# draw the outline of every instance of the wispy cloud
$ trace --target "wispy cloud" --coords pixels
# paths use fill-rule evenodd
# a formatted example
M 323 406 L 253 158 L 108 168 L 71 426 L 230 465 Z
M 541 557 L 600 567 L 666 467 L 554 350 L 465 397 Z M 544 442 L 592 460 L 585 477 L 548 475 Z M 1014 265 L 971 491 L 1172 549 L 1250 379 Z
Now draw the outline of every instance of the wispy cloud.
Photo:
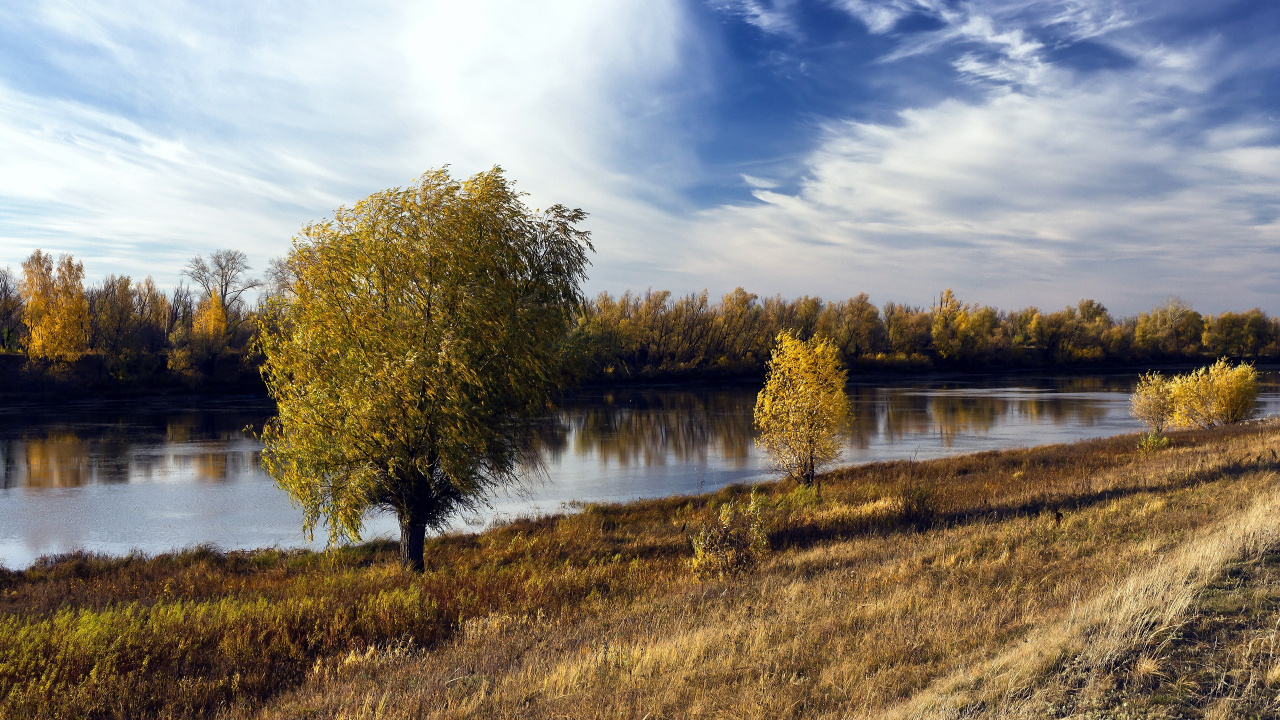
M 974 101 L 947 100 L 934 106 L 904 109 L 893 123 L 828 122 L 797 192 L 785 193 L 757 184 L 757 204 L 716 208 L 702 213 L 698 232 L 703 239 L 683 262 L 697 272 L 794 294 L 813 292 L 834 295 L 867 290 L 882 298 L 924 302 L 942 287 L 953 287 L 969 298 L 1011 306 L 1021 302 L 1066 303 L 1090 295 L 1134 312 L 1165 294 L 1180 293 L 1217 310 L 1275 303 L 1280 270 L 1280 147 L 1269 143 L 1275 128 L 1260 117 L 1224 125 L 1207 120 L 1195 111 L 1218 81 L 1214 70 L 1225 58 L 1214 43 L 1172 49 L 1134 36 L 1126 41 L 1138 64 L 1129 72 L 1084 76 L 1044 60 L 1043 47 L 1019 22 L 995 20 L 996 14 L 970 13 L 937 34 L 972 46 L 953 61 L 958 74 L 988 82 L 992 89 Z M 1126 26 L 1113 11 L 1093 28 Z M 1093 19 L 1080 2 L 1071 4 L 1072 13 Z M 699 252 L 715 244 L 717 255 Z
M 983 302 L 1061 304 L 1091 295 L 1124 312 L 1139 310 L 1173 291 L 1207 310 L 1261 305 L 1276 312 L 1280 277 L 1280 99 L 1264 80 L 1280 63 L 1272 34 L 1249 25 L 1268 5 L 1209 6 L 1182 0 L 883 0 L 656 0 L 438 3 L 380 2 L 315 5 L 302 0 L 237 7 L 181 2 L 143 9 L 120 0 L 41 0 L 0 9 L 0 265 L 17 263 L 36 247 L 81 256 L 92 276 L 119 271 L 172 283 L 186 257 L 226 246 L 247 251 L 257 266 L 283 251 L 300 225 L 381 188 L 406 183 L 425 169 L 447 163 L 464 175 L 501 163 L 537 207 L 558 200 L 589 209 L 597 246 L 590 290 L 654 287 L 842 295 L 867 290 L 881 300 L 924 302 L 944 286 Z
M 41 3 L 29 14 L 9 14 L 11 32 L 35 39 L 25 69 L 10 55 L 0 78 L 0 264 L 19 262 L 35 246 L 82 256 L 92 274 L 124 272 L 172 281 L 185 258 L 220 247 L 242 248 L 260 268 L 269 256 L 281 254 L 300 225 L 383 187 L 407 183 L 425 169 L 448 163 L 464 175 L 501 163 L 539 205 L 562 200 L 594 209 L 597 227 L 640 225 L 655 197 L 669 191 L 658 180 L 689 173 L 681 143 L 664 143 L 675 108 L 663 105 L 673 76 L 697 61 L 678 3 L 638 1 L 612 4 L 487 2 L 432 5 L 379 3 L 313 7 L 301 1 L 235 10 L 183 2 L 145 11 L 124 2 Z M 652 150 L 644 167 L 634 163 L 636 145 Z M 603 232 L 602 257 L 616 249 Z

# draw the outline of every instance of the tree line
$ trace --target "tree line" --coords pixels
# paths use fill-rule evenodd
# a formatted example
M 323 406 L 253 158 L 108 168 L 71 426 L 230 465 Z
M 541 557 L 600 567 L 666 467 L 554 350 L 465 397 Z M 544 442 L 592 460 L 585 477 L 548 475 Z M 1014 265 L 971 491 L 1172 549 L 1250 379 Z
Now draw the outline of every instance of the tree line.
M 98 283 L 85 285 L 83 264 L 68 253 L 57 258 L 37 249 L 22 264 L 19 272 L 0 267 L 0 351 L 26 354 L 29 367 L 39 371 L 76 367 L 86 357 L 97 359 L 96 367 L 116 380 L 145 379 L 164 372 L 196 384 L 229 372 L 234 375 L 252 369 L 251 348 L 255 330 L 252 318 L 259 305 L 250 306 L 246 292 L 269 289 L 263 282 L 248 275 L 250 267 L 244 252 L 220 249 L 208 257 L 194 256 L 182 270 L 183 280 L 167 292 L 158 288 L 150 276 L 140 281 L 124 275 L 108 275 Z
M 1207 316 L 1175 297 L 1137 316 L 1116 317 L 1094 299 L 1051 312 L 1032 307 L 1011 311 L 962 301 L 948 289 L 927 307 L 889 302 L 877 307 L 865 293 L 837 302 L 808 296 L 792 299 L 759 296 L 738 288 L 713 302 L 707 292 L 677 296 L 667 291 L 599 295 L 582 305 L 563 348 L 573 374 L 588 381 L 762 374 L 779 332 L 787 331 L 803 342 L 818 337 L 831 342 L 849 367 L 883 369 L 1047 367 L 1192 361 L 1219 356 L 1253 360 L 1280 360 L 1280 320 L 1258 309 Z M 17 270 L 0 268 L 0 351 L 26 354 L 30 362 L 47 368 L 95 356 L 102 372 L 120 381 L 168 373 L 196 384 L 224 373 L 254 373 L 260 358 L 252 351 L 266 299 L 288 289 L 288 279 L 283 263 L 272 261 L 265 281 L 252 277 L 245 254 L 225 249 L 189 260 L 178 285 L 163 291 L 148 277 L 140 281 L 117 274 L 86 285 L 83 264 L 67 254 L 58 258 L 37 249 Z
M 598 378 L 761 373 L 779 332 L 787 331 L 802 341 L 820 337 L 833 343 L 848 366 L 885 369 L 929 368 L 1052 367 L 1185 361 L 1218 356 L 1258 360 L 1280 359 L 1280 318 L 1271 318 L 1260 309 L 1203 316 L 1178 298 L 1170 298 L 1148 312 L 1117 319 L 1099 302 L 1088 299 L 1054 312 L 1032 307 L 1011 311 L 962 301 L 947 289 L 928 307 L 889 302 L 878 308 L 865 293 L 837 302 L 807 296 L 787 301 L 779 296 L 762 298 L 739 287 L 713 303 L 706 292 L 677 297 L 666 291 L 598 295 L 582 312 L 576 331 L 587 375 Z

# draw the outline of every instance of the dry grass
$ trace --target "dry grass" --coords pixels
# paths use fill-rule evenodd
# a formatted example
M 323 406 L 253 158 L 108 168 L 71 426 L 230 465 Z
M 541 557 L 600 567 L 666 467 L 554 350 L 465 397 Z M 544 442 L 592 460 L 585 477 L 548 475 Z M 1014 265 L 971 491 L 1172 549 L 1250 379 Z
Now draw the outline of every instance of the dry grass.
M 1173 435 L 1170 449 L 1143 455 L 1131 437 L 918 463 L 895 461 L 825 475 L 820 491 L 786 485 L 764 486 L 773 549 L 750 574 L 703 580 L 689 570 L 690 538 L 717 504 L 746 493 L 734 487 L 712 496 L 590 507 L 575 515 L 520 522 L 479 535 L 441 538 L 431 542 L 428 574 L 417 579 L 395 572 L 392 548 L 366 547 L 330 556 L 303 553 L 203 554 L 150 559 L 68 558 L 0 580 L 0 717 L 224 716 L 228 718 L 713 717 L 1051 716 L 1103 708 L 1108 701 L 1185 686 L 1184 704 L 1200 713 L 1238 709 L 1246 694 L 1212 693 L 1187 673 L 1185 631 L 1225 572 L 1268 552 L 1279 484 L 1275 424 Z M 1250 651 L 1223 655 L 1224 665 L 1251 667 L 1252 688 L 1275 688 L 1280 676 L 1274 633 L 1266 592 L 1258 591 L 1254 625 L 1233 630 Z M 100 638 L 72 653 L 67 617 L 97 622 L 122 611 L 131 619 L 116 646 Z M 188 610 L 189 624 L 173 619 L 176 605 Z

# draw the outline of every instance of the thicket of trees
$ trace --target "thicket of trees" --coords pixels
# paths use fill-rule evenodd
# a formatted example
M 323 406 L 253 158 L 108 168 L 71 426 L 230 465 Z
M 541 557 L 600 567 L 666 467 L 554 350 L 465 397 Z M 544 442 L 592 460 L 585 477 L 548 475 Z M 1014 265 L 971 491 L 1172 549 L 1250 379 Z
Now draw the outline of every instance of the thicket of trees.
M 1175 297 L 1148 312 L 1125 318 L 1114 318 L 1103 305 L 1091 299 L 1054 312 L 1033 307 L 1012 311 L 963 302 L 947 289 L 929 308 L 888 303 L 877 308 L 865 293 L 847 300 L 831 302 L 808 296 L 792 300 L 762 298 L 738 288 L 713 304 L 706 292 L 678 297 L 664 291 L 599 296 L 585 309 L 577 331 L 586 374 L 601 378 L 762 372 L 778 332 L 788 331 L 803 341 L 817 336 L 833 342 L 848 365 L 883 368 L 1039 366 L 1072 366 L 1107 363 L 1137 364 L 1225 356 L 1242 359 L 1280 359 L 1280 318 L 1270 318 L 1260 309 L 1203 316 Z
M 255 369 L 248 352 L 254 332 L 247 320 L 255 311 L 242 296 L 246 291 L 261 287 L 262 282 L 248 277 L 249 264 L 243 252 L 228 250 L 214 251 L 207 261 L 199 255 L 191 259 L 182 274 L 196 283 L 196 289 L 183 282 L 168 292 L 160 290 L 149 276 L 140 282 L 126 276 L 109 275 L 97 283 L 85 286 L 83 265 L 68 254 L 55 258 L 38 249 L 24 261 L 18 274 L 7 268 L 0 269 L 0 351 L 26 353 L 30 365 L 40 370 L 74 367 L 85 355 L 97 358 L 96 368 L 118 381 L 145 379 L 165 371 L 192 384 L 224 375 L 238 375 Z
M 707 292 L 680 296 L 664 291 L 598 296 L 584 305 L 568 340 L 577 373 L 586 380 L 762 375 L 779 331 L 788 331 L 802 341 L 818 336 L 832 341 L 849 367 L 883 369 L 1041 367 L 1202 361 L 1223 356 L 1248 360 L 1280 360 L 1280 321 L 1257 309 L 1204 316 L 1174 297 L 1134 317 L 1116 317 L 1094 299 L 1055 311 L 1032 307 L 1011 311 L 961 301 L 948 289 L 932 305 L 874 304 L 865 293 L 846 300 L 762 298 L 739 288 L 714 302 Z M 117 379 L 146 378 L 166 371 L 193 382 L 231 371 L 255 375 L 253 314 L 261 312 L 263 298 L 288 291 L 288 269 L 277 261 L 266 269 L 267 283 L 253 279 L 244 253 L 225 250 L 193 259 L 182 271 L 186 281 L 164 292 L 151 281 L 113 275 L 86 285 L 82 266 L 72 258 L 35 252 L 19 270 L 0 269 L 0 350 L 23 353 L 39 363 L 73 363 L 81 354 L 99 358 L 102 371 Z

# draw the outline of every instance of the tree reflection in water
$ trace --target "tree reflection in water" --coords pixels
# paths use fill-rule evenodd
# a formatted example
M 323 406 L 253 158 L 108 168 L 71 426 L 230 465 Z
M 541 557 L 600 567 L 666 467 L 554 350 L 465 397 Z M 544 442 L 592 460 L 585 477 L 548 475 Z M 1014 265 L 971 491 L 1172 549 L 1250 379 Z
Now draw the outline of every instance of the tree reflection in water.
M 565 400 L 554 418 L 545 423 L 543 455 L 556 463 L 566 454 L 595 456 L 601 466 L 648 466 L 672 463 L 700 464 L 715 456 L 738 468 L 749 467 L 754 456 L 754 388 L 693 391 L 636 389 L 574 396 Z M 879 444 L 893 445 L 933 435 L 948 449 L 961 437 L 984 435 L 1005 424 L 1091 427 L 1103 421 L 1128 392 L 1131 380 L 1112 381 L 1100 378 L 1074 378 L 1045 389 L 900 386 L 852 386 L 849 390 L 856 416 L 847 433 L 849 447 L 856 450 Z
M 166 408 L 161 403 L 142 409 L 100 404 L 55 411 L 40 408 L 0 415 L 0 489 L 16 488 L 51 489 L 115 483 L 163 481 L 221 482 L 241 476 L 264 477 L 259 461 L 259 445 L 244 427 L 261 423 L 270 411 L 264 403 L 240 401 L 239 405 L 211 402 L 207 408 Z
M 229 401 L 223 405 L 134 408 L 102 405 L 62 412 L 28 408 L 0 414 L 0 488 L 63 488 L 102 483 L 191 481 L 220 483 L 239 478 L 267 479 L 259 465 L 259 445 L 244 427 L 259 424 L 272 412 L 269 405 Z M 1048 443 L 1085 436 L 1080 429 L 1098 427 L 1101 434 L 1137 430 L 1127 416 L 1127 399 L 1134 377 L 1080 377 L 1043 379 L 1023 386 L 997 379 L 986 388 L 978 384 L 853 385 L 849 389 L 856 417 L 848 430 L 848 461 L 912 456 L 915 448 L 946 450 L 946 454 L 1013 444 Z M 660 388 L 583 392 L 563 399 L 557 411 L 537 424 L 538 450 L 549 466 L 570 460 L 584 473 L 616 466 L 634 469 L 708 465 L 737 470 L 763 469 L 763 460 L 754 448 L 753 410 L 757 388 L 744 386 L 699 390 Z M 1264 399 L 1274 405 L 1276 377 L 1264 375 Z M 999 439 L 984 443 L 976 439 L 998 434 Z
M 564 401 L 556 419 L 567 441 L 560 448 L 547 448 L 549 459 L 558 460 L 567 449 L 576 455 L 594 454 L 604 468 L 613 463 L 623 466 L 644 466 L 663 465 L 671 461 L 679 463 L 705 463 L 711 454 L 726 459 L 739 468 L 748 466 L 754 439 L 753 422 L 754 393 L 740 390 L 727 390 L 695 392 L 666 390 L 635 390 L 580 396 Z

